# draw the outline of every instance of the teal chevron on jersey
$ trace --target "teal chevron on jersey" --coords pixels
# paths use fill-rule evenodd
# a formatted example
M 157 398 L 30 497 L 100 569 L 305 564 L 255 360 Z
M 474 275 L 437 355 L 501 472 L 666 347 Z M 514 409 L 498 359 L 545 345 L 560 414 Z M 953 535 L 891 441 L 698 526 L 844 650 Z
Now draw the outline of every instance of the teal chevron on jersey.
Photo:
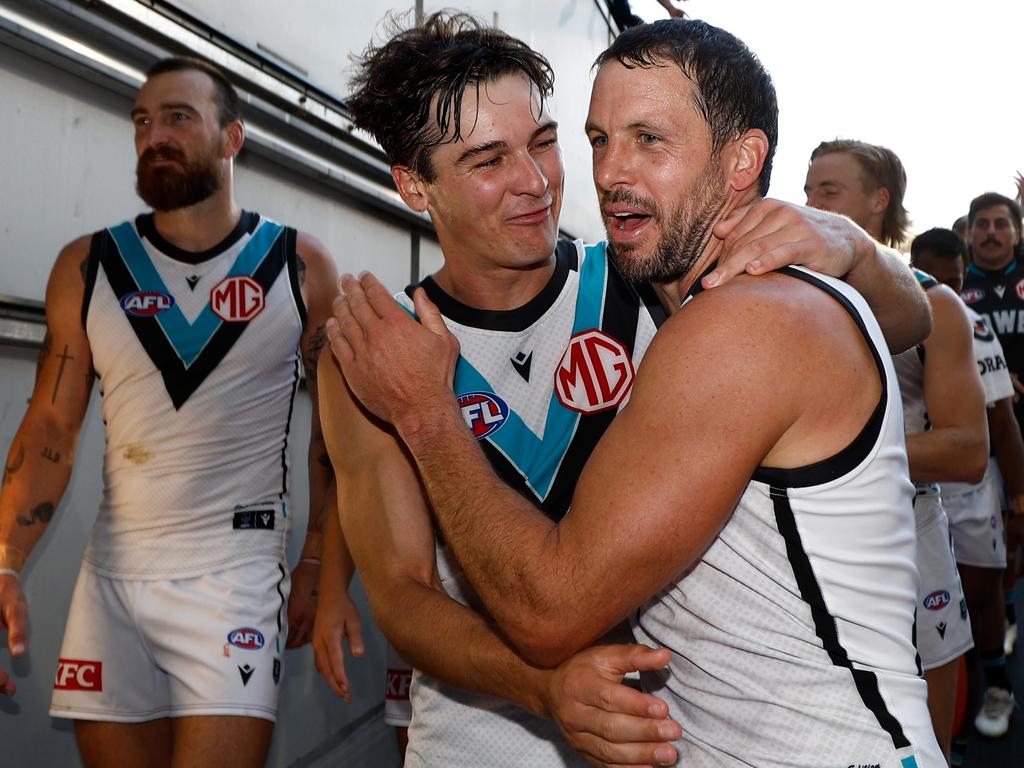
M 493 445 L 517 468 L 538 498 L 543 501 L 547 497 L 566 452 L 575 434 L 581 414 L 561 405 L 554 390 L 550 398 L 542 436 L 536 435 L 510 406 L 509 414 L 501 428 L 485 438 Z M 586 247 L 587 257 L 581 266 L 579 291 L 577 295 L 573 335 L 592 329 L 600 328 L 605 296 L 607 265 L 604 244 Z M 472 392 L 496 392 L 496 388 L 465 358 L 460 356 L 456 370 L 454 385 L 456 396 Z
M 214 312 L 208 303 L 193 323 L 189 323 L 176 303 L 155 318 L 178 357 L 187 368 L 197 359 L 223 322 Z M 157 291 L 166 295 L 171 295 L 156 269 L 135 228 L 129 220 L 109 230 L 115 242 L 121 257 L 141 291 Z M 284 227 L 265 218 L 238 255 L 227 276 L 252 276 L 263 262 Z

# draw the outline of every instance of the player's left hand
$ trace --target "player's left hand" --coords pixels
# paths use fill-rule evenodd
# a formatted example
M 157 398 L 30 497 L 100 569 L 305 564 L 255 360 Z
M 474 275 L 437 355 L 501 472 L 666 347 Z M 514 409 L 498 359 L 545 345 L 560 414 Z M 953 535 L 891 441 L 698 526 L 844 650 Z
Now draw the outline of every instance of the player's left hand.
M 316 563 L 300 562 L 291 573 L 291 590 L 288 602 L 288 635 L 286 643 L 286 649 L 298 648 L 310 642 L 317 608 L 320 568 Z
M 327 334 L 348 386 L 365 407 L 379 418 L 397 425 L 407 415 L 426 412 L 448 400 L 453 401 L 452 384 L 460 347 L 456 338 L 449 332 L 439 311 L 420 288 L 414 294 L 414 304 L 420 323 L 397 303 L 381 283 L 371 273 L 363 273 L 358 280 L 351 275 L 343 275 L 339 282 L 340 295 L 334 300 L 334 317 L 327 322 Z
M 717 268 L 702 279 L 702 285 L 706 288 L 722 285 L 735 276 L 743 273 L 758 275 L 789 265 L 802 265 L 829 276 L 843 278 L 864 259 L 875 254 L 875 243 L 866 232 L 848 218 L 824 211 L 771 199 L 764 199 L 738 209 L 714 226 L 713 236 L 723 242 Z
M 559 726 L 568 743 L 593 766 L 631 765 L 674 765 L 677 759 L 677 750 L 669 743 L 681 737 L 682 729 L 670 716 L 664 701 L 623 684 L 623 676 L 630 671 L 650 671 L 664 668 L 670 660 L 670 651 L 635 645 L 596 645 L 579 651 L 550 673 L 545 699 L 547 713 Z

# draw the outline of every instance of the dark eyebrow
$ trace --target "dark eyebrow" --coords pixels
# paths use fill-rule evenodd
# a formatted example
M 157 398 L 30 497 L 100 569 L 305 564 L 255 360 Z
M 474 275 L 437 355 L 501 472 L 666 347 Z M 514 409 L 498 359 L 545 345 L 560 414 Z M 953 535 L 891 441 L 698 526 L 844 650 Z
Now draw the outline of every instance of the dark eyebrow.
M 466 149 L 456 160 L 456 165 L 465 165 L 481 155 L 494 151 L 508 150 L 508 142 L 501 140 L 497 140 L 488 142 Z M 558 125 L 556 121 L 549 120 L 542 124 L 531 134 L 530 142 L 534 141 L 537 137 L 548 131 L 556 130 Z
M 198 111 L 190 104 L 183 102 L 172 102 L 168 103 L 163 103 L 158 106 L 162 110 L 186 111 L 198 115 Z M 133 119 L 137 114 L 148 113 L 147 108 L 140 106 L 135 106 L 129 114 Z

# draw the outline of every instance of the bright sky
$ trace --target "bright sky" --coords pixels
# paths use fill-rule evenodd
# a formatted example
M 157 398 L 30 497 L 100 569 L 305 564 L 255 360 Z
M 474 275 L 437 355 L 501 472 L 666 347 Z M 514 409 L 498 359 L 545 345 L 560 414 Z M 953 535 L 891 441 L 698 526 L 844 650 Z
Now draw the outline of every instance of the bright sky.
M 676 3 L 690 14 L 737 34 L 760 58 L 774 79 L 780 103 L 780 139 L 772 179 L 770 196 L 804 203 L 803 186 L 809 154 L 820 141 L 841 136 L 887 146 L 899 155 L 908 173 L 907 207 L 916 233 L 937 225 L 947 227 L 965 212 L 971 198 L 987 190 L 1015 195 L 1014 172 L 1024 169 L 1024 102 L 1021 85 L 1024 60 L 1024 4 L 1016 0 L 974 0 L 969 3 L 938 0 L 689 0 Z M 668 16 L 656 0 L 632 0 L 633 12 L 649 21 Z

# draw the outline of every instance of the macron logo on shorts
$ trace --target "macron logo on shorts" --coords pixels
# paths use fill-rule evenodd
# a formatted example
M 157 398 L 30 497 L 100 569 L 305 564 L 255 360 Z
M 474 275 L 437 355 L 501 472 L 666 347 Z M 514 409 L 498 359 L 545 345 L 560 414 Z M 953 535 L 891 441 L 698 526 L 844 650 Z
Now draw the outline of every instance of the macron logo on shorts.
M 54 685 L 55 690 L 73 690 L 102 692 L 102 662 L 94 661 L 67 659 L 61 658 L 58 662 Z

